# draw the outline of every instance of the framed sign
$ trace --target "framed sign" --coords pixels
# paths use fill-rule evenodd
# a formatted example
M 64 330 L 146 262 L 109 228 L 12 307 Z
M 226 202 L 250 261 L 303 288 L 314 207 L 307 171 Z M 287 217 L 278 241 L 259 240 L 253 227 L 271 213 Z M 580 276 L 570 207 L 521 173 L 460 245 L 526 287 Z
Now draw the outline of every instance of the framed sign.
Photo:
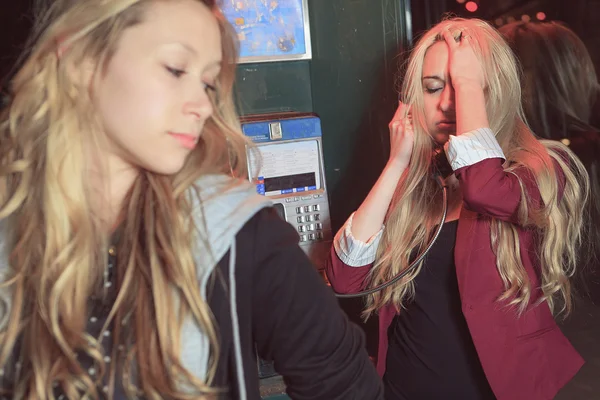
M 312 54 L 307 0 L 223 0 L 221 8 L 224 15 L 233 26 L 237 34 L 240 45 L 240 63 L 251 63 L 310 59 Z

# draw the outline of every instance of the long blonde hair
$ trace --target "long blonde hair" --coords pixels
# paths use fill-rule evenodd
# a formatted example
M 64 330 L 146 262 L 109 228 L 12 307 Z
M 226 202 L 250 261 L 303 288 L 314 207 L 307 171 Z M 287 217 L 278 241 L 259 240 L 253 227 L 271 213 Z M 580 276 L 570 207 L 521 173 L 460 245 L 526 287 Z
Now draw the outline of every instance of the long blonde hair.
M 12 99 L 0 120 L 0 217 L 7 233 L 8 275 L 0 288 L 11 293 L 10 315 L 0 315 L 0 368 L 19 366 L 20 376 L 14 384 L 12 396 L 18 398 L 54 399 L 53 385 L 59 385 L 69 398 L 97 398 L 100 379 L 108 373 L 100 340 L 87 334 L 88 299 L 101 289 L 107 258 L 109 234 L 94 213 L 86 174 L 90 162 L 84 157 L 83 136 L 97 143 L 94 111 L 87 92 L 71 80 L 67 68 L 89 58 L 97 62 L 99 71 L 109 61 L 124 30 L 142 21 L 149 0 L 56 0 L 38 21 L 34 43 L 12 84 Z M 207 122 L 200 142 L 179 173 L 172 177 L 141 171 L 121 207 L 125 218 L 118 247 L 117 274 L 121 283 L 118 296 L 105 327 L 112 321 L 131 320 L 128 330 L 114 322 L 114 350 L 119 342 L 127 345 L 127 352 L 121 356 L 114 351 L 111 359 L 120 361 L 124 385 L 130 397 L 142 394 L 146 397 L 180 399 L 214 395 L 217 389 L 210 387 L 216 370 L 218 343 L 212 313 L 200 294 L 192 250 L 193 242 L 199 239 L 193 223 L 190 192 L 199 176 L 215 173 L 246 175 L 246 140 L 241 132 L 231 97 L 238 51 L 235 36 L 212 0 L 202 0 L 213 12 L 222 32 L 223 61 L 213 105 L 215 112 Z M 180 360 L 180 335 L 183 319 L 191 316 L 209 338 L 211 351 L 207 379 L 198 379 L 185 369 Z M 93 378 L 83 370 L 76 357 L 76 352 L 83 352 L 93 359 L 98 373 Z M 115 384 L 116 366 L 113 361 L 109 373 L 111 391 Z M 59 45 L 69 48 L 59 60 Z
M 486 108 L 490 124 L 506 156 L 505 170 L 508 174 L 523 169 L 534 175 L 544 204 L 539 205 L 529 204 L 523 183 L 520 178 L 522 200 L 518 215 L 522 225 L 537 230 L 540 240 L 536 249 L 541 265 L 541 284 L 542 296 L 538 295 L 522 263 L 519 244 L 518 226 L 492 218 L 490 241 L 496 255 L 496 265 L 506 290 L 497 299 L 516 307 L 517 314 L 521 314 L 532 301 L 547 301 L 552 309 L 557 297 L 562 300 L 563 308 L 568 312 L 572 306 L 569 278 L 574 272 L 577 262 L 577 247 L 582 237 L 582 211 L 587 200 L 589 182 L 585 170 L 579 161 L 566 146 L 556 142 L 538 140 L 524 122 L 517 65 L 511 50 L 497 31 L 483 20 L 454 18 L 444 21 L 425 33 L 415 46 L 408 61 L 402 92 L 405 104 L 411 104 L 415 135 L 411 164 L 399 183 L 386 219 L 386 228 L 379 246 L 376 263 L 369 277 L 369 287 L 374 287 L 390 279 L 408 266 L 414 251 L 423 251 L 441 215 L 441 189 L 431 176 L 431 170 L 434 142 L 426 129 L 423 101 L 422 72 L 426 52 L 435 43 L 443 40 L 441 32 L 448 27 L 456 36 L 461 29 L 468 28 L 472 34 L 475 52 L 482 63 L 487 83 Z M 420 266 L 399 284 L 368 297 L 364 314 L 365 318 L 383 306 L 392 303 L 399 309 L 414 295 L 414 279 L 420 271 Z M 557 166 L 565 176 L 565 185 L 560 198 Z
M 590 196 L 586 218 L 587 239 L 582 249 L 583 259 L 573 282 L 582 296 L 587 290 L 589 274 L 600 259 L 598 244 L 600 239 L 600 161 L 598 154 L 600 143 L 600 132 L 590 124 L 593 106 L 600 93 L 600 85 L 592 59 L 584 43 L 571 29 L 558 21 L 540 22 L 525 22 L 519 21 L 502 26 L 499 30 L 506 39 L 520 62 L 523 72 L 522 76 L 523 96 L 522 102 L 527 122 L 534 132 L 543 137 L 554 140 L 569 140 L 569 147 L 579 157 L 588 172 L 590 180 Z

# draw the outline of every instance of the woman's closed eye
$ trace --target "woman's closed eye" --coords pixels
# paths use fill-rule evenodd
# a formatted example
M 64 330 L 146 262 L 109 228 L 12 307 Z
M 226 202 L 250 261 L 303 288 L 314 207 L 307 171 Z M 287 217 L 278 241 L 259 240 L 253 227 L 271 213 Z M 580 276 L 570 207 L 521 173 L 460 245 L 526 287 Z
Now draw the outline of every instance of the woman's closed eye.
M 217 92 L 217 89 L 215 85 L 216 84 L 212 84 L 207 82 L 203 82 L 204 87 L 205 91 Z
M 186 72 L 187 71 L 183 70 L 167 66 L 166 67 L 167 71 L 174 76 L 174 77 L 179 78 L 185 74 Z
M 437 92 L 443 89 L 442 87 L 436 87 L 428 88 L 430 87 L 425 87 L 425 91 L 430 94 L 436 93 Z
M 179 78 L 186 74 L 186 71 L 182 69 L 175 68 L 167 66 L 165 66 L 166 70 L 172 75 L 177 78 Z M 205 91 L 209 92 L 215 92 L 217 91 L 216 84 L 214 83 L 208 82 L 204 81 L 206 82 L 202 82 Z

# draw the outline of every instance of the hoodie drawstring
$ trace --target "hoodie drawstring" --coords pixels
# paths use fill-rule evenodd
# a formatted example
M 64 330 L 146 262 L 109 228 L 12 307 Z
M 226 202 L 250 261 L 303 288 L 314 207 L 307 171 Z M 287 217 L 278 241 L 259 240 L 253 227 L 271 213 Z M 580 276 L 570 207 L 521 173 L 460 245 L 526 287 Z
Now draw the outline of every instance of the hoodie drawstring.
M 239 400 L 247 400 L 246 386 L 241 348 L 241 341 L 238 317 L 237 309 L 236 288 L 235 272 L 236 256 L 236 247 L 235 236 L 230 247 L 229 268 L 230 305 L 233 334 L 234 348 L 237 376 L 239 391 Z

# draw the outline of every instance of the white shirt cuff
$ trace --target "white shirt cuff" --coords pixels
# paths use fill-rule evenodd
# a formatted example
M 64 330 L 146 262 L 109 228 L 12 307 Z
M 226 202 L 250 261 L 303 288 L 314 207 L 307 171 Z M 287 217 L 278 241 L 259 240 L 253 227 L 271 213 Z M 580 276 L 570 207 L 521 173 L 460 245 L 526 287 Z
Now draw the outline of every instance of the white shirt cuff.
M 361 267 L 375 262 L 377 249 L 383 232 L 384 226 L 366 242 L 361 241 L 353 237 L 351 229 L 354 213 L 352 214 L 342 228 L 337 233 L 334 240 L 334 248 L 338 256 L 343 263 L 351 267 Z
M 461 168 L 475 164 L 486 159 L 495 158 L 499 158 L 506 159 L 504 154 L 491 129 L 487 128 L 481 128 L 456 136 L 451 135 L 444 147 L 449 163 L 454 171 Z

